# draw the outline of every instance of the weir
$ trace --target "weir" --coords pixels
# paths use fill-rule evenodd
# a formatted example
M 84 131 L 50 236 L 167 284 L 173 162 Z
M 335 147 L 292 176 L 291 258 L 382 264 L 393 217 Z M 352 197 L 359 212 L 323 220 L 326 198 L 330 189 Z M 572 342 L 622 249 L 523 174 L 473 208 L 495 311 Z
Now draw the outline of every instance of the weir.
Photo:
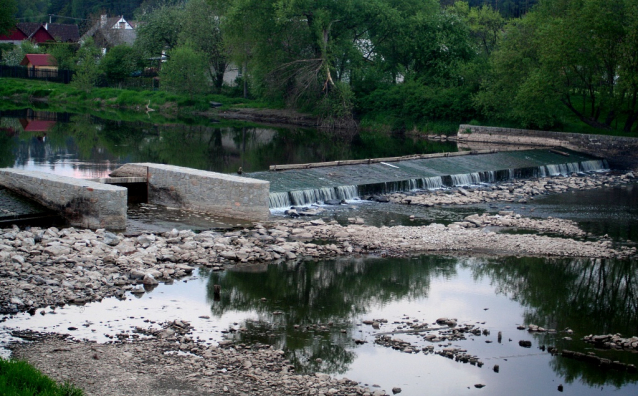
M 433 158 L 423 158 L 392 162 L 359 161 L 364 163 L 355 165 L 321 166 L 298 166 L 294 169 L 272 172 L 259 172 L 250 174 L 249 177 L 269 181 L 271 186 L 269 200 L 270 209 L 321 203 L 330 200 L 349 200 L 371 195 L 418 190 L 430 190 L 450 187 L 475 185 L 483 183 L 492 183 L 516 179 L 565 175 L 598 171 L 610 169 L 606 160 L 571 151 L 546 150 L 527 150 L 469 155 L 440 156 Z

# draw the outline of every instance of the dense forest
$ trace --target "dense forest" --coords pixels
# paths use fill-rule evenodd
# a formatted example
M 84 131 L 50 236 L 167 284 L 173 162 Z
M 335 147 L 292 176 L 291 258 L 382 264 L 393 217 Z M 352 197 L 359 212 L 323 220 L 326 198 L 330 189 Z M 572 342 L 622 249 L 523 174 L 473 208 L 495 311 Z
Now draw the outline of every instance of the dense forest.
M 638 0 L 340 0 L 203 0 L 145 1 L 51 0 L 17 5 L 19 19 L 42 12 L 86 19 L 102 13 L 130 15 L 140 22 L 134 47 L 112 49 L 100 60 L 100 54 L 85 48 L 68 56 L 56 48 L 61 61 L 78 69 L 78 80 L 89 86 L 95 82 L 95 73 L 122 79 L 144 63 L 139 60 L 169 56 L 159 74 L 165 90 L 195 95 L 222 92 L 259 98 L 274 106 L 284 106 L 318 114 L 326 126 L 383 125 L 393 130 L 433 130 L 439 125 L 473 122 L 532 128 L 580 131 L 594 130 L 638 134 Z M 241 71 L 233 89 L 223 84 L 223 75 L 231 65 Z
M 24 22 L 44 22 L 50 13 L 61 17 L 78 18 L 75 20 L 90 19 L 91 14 L 106 13 L 112 15 L 122 15 L 126 18 L 132 19 L 146 10 L 163 5 L 178 4 L 176 0 L 53 0 L 31 0 L 18 2 L 18 11 L 15 17 Z M 483 5 L 488 5 L 502 14 L 505 18 L 522 16 L 535 4 L 537 0 L 471 0 L 467 3 L 472 7 L 479 7 Z M 440 0 L 441 6 L 450 6 L 457 0 Z M 58 18 L 60 23 L 69 23 L 66 18 Z

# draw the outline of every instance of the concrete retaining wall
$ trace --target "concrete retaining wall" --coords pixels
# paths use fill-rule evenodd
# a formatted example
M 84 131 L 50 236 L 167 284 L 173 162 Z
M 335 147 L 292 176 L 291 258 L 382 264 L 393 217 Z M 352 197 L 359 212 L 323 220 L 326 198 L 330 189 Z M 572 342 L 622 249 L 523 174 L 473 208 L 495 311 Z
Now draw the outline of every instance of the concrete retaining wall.
M 112 230 L 122 230 L 126 229 L 127 209 L 127 192 L 126 188 L 98 183 L 82 179 L 78 179 L 39 172 L 5 168 L 0 170 L 0 185 L 14 191 L 58 212 L 69 221 L 70 225 L 75 226 L 94 229 L 104 228 Z
M 612 168 L 617 169 L 638 170 L 638 138 L 601 135 L 583 134 L 556 132 L 507 128 L 466 125 L 460 125 L 457 135 L 459 144 L 473 148 L 473 143 L 477 143 L 479 147 L 483 149 L 491 143 L 525 146 L 538 146 L 563 147 L 606 159 Z
M 219 215 L 257 221 L 266 220 L 270 214 L 268 205 L 270 183 L 265 181 L 242 177 L 176 166 L 147 163 L 126 164 L 127 168 L 138 168 L 138 174 L 147 173 L 148 183 L 148 203 L 201 211 Z

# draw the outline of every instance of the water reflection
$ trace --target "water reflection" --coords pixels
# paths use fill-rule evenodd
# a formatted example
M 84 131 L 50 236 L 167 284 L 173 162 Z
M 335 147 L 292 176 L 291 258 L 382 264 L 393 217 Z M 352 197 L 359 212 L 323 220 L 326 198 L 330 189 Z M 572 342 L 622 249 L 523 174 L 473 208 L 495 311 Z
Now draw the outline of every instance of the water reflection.
M 519 338 L 534 340 L 534 345 L 551 345 L 587 353 L 591 348 L 579 340 L 586 334 L 621 333 L 627 336 L 638 334 L 636 262 L 612 260 L 524 258 L 466 259 L 432 256 L 423 256 L 410 259 L 349 259 L 264 266 L 249 270 L 209 273 L 207 294 L 212 314 L 220 318 L 232 312 L 257 312 L 259 316 L 242 322 L 243 331 L 234 332 L 235 339 L 247 343 L 258 342 L 272 344 L 287 351 L 289 358 L 300 372 L 316 371 L 348 374 L 359 353 L 373 347 L 355 345 L 354 339 L 373 341 L 373 328 L 359 325 L 362 319 L 385 318 L 391 323 L 410 312 L 411 317 L 432 321 L 441 316 L 457 316 L 461 322 L 478 320 L 495 333 L 502 330 L 509 343 L 489 344 L 472 340 L 457 343 L 478 356 L 523 356 L 516 342 Z M 593 367 L 585 363 L 552 356 L 545 352 L 542 360 L 534 359 L 525 370 L 534 371 L 536 366 L 549 364 L 560 381 L 588 386 L 623 386 L 637 382 L 636 375 Z M 596 351 L 597 355 L 627 363 L 638 364 L 638 355 L 626 352 Z M 513 329 L 522 323 L 557 329 L 558 333 L 531 334 Z M 563 340 L 565 327 L 574 330 L 573 341 Z M 221 285 L 221 298 L 215 299 L 213 285 Z M 400 366 L 403 354 L 395 352 Z M 530 356 L 538 356 L 538 352 L 530 351 Z M 507 299 L 496 299 L 494 293 Z
M 247 172 L 266 170 L 270 165 L 365 158 L 448 151 L 456 151 L 456 144 L 438 142 L 374 133 L 334 139 L 330 134 L 310 129 L 264 127 L 235 122 L 213 123 L 206 118 L 168 121 L 160 123 L 102 119 L 89 114 L 55 113 L 26 109 L 0 112 L 0 135 L 2 135 L 3 165 L 86 178 L 103 177 L 119 165 L 129 162 L 155 162 L 234 174 L 240 167 Z
M 525 322 L 541 325 L 547 328 L 562 329 L 569 327 L 593 334 L 621 333 L 628 335 L 638 334 L 638 295 L 637 262 L 625 260 L 581 259 L 549 259 L 548 258 L 506 258 L 482 261 L 472 266 L 475 278 L 488 277 L 496 288 L 496 293 L 501 293 L 529 308 L 525 313 Z

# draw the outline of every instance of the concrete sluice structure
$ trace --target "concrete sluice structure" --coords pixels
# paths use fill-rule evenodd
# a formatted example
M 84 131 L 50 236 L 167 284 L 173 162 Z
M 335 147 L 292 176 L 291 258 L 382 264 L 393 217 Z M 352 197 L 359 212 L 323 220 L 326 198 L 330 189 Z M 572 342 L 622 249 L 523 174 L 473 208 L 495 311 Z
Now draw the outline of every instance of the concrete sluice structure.
M 113 173 L 123 176 L 96 180 L 78 179 L 46 173 L 7 168 L 0 170 L 0 185 L 20 195 L 28 198 L 58 213 L 66 219 L 69 225 L 93 229 L 126 230 L 128 196 L 129 190 L 126 186 L 135 187 L 139 192 L 141 184 L 145 193 L 146 202 L 188 210 L 195 210 L 226 217 L 257 221 L 266 220 L 270 214 L 268 206 L 269 190 L 269 183 L 265 181 L 175 166 L 149 163 L 128 164 Z
M 294 169 L 272 172 L 258 172 L 243 177 L 176 166 L 148 163 L 127 164 L 112 172 L 110 178 L 90 180 L 16 169 L 0 169 L 0 185 L 36 202 L 66 218 L 69 225 L 94 229 L 124 230 L 127 226 L 127 202 L 135 201 L 209 213 L 215 215 L 252 221 L 264 221 L 271 215 L 269 209 L 320 203 L 330 200 L 350 200 L 371 195 L 418 190 L 426 190 L 500 182 L 515 179 L 584 173 L 608 169 L 607 161 L 584 154 L 544 149 L 486 153 L 473 155 L 468 152 L 429 155 L 423 158 L 385 162 L 378 158 L 365 164 L 332 166 L 328 164 L 311 164 Z
M 272 172 L 258 172 L 249 175 L 255 178 L 269 181 L 271 185 L 269 204 L 271 209 L 320 203 L 330 200 L 348 200 L 378 194 L 419 190 L 431 190 L 449 187 L 475 185 L 483 183 L 493 183 L 516 179 L 566 175 L 605 170 L 610 169 L 606 161 L 582 153 L 544 149 L 486 153 L 473 155 L 468 152 L 464 156 L 457 153 L 449 153 L 454 155 L 390 162 L 373 162 L 369 164 L 330 166 L 311 166 Z

